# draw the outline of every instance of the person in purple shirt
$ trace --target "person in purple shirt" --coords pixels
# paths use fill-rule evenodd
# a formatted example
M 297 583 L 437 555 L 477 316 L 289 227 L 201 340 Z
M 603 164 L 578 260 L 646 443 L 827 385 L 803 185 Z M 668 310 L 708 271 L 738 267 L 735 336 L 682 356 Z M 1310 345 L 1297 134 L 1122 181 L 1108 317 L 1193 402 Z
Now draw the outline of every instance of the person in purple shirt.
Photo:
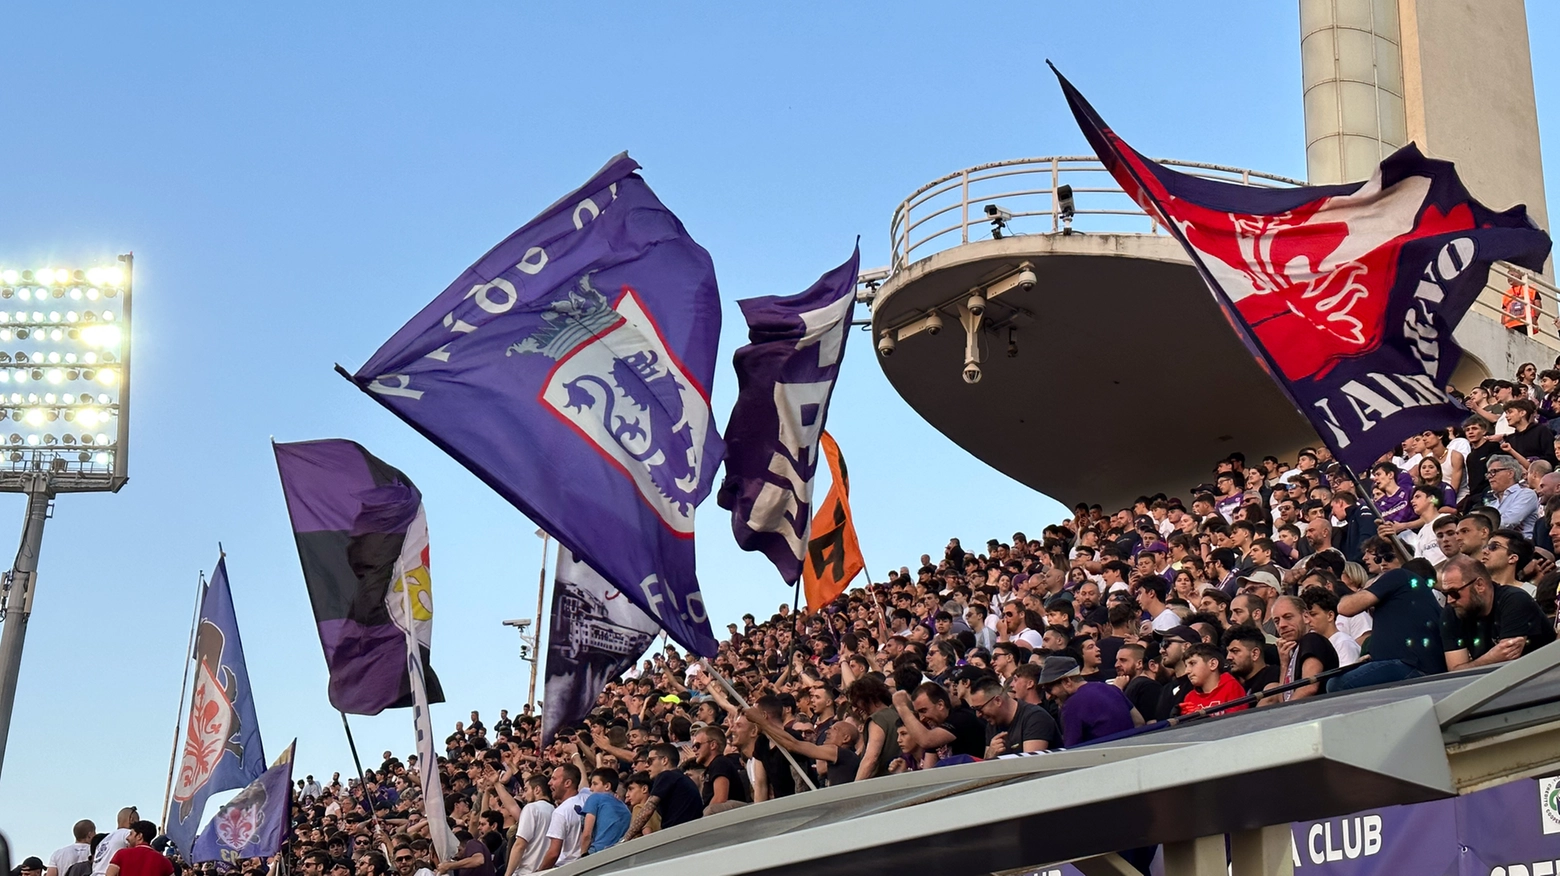
M 1087 741 L 1130 730 L 1144 722 L 1118 687 L 1104 682 L 1084 682 L 1078 662 L 1066 656 L 1050 656 L 1043 663 L 1039 684 L 1061 707 L 1063 747 L 1069 748 Z
M 1381 519 L 1396 523 L 1407 522 L 1415 517 L 1410 501 L 1410 490 L 1403 487 L 1397 466 L 1389 462 L 1381 462 L 1372 467 L 1371 472 L 1373 484 L 1379 492 L 1375 503 Z

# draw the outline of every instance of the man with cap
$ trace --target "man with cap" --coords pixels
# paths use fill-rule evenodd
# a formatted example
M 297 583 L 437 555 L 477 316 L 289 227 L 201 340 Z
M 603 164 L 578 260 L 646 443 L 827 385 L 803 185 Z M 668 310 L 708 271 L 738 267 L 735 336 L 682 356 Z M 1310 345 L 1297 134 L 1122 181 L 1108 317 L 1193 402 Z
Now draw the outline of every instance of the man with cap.
M 1280 592 L 1280 583 L 1278 577 L 1270 571 L 1260 570 L 1238 577 L 1241 591 L 1254 594 L 1263 601 L 1265 609 L 1264 616 L 1271 617 L 1273 604 Z
M 21 876 L 42 876 L 44 865 L 42 860 L 36 856 L 29 856 L 22 861 L 16 872 Z
M 1180 713 L 1180 706 L 1191 689 L 1191 684 L 1187 677 L 1184 657 L 1187 646 L 1202 642 L 1201 635 L 1191 627 L 1180 625 L 1158 634 L 1161 646 L 1160 665 L 1169 678 L 1162 681 L 1163 690 L 1155 720 L 1163 720 Z
M 1069 748 L 1086 741 L 1130 730 L 1144 722 L 1121 691 L 1113 685 L 1102 682 L 1085 682 L 1078 661 L 1066 656 L 1050 656 L 1044 661 L 1039 681 L 1042 688 L 1061 707 L 1063 747 Z

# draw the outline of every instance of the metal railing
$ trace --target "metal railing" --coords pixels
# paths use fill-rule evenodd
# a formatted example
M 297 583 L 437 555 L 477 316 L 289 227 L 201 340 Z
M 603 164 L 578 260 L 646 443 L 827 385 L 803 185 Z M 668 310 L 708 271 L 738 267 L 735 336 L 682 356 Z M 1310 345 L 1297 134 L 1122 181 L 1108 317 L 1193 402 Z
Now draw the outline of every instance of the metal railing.
M 1058 233 L 1075 229 L 1082 232 L 1160 235 L 1164 230 L 1122 190 L 1095 156 L 1053 156 L 992 162 L 957 171 L 923 185 L 896 207 L 891 222 L 892 262 L 884 277 L 938 251 L 999 233 L 1002 237 Z M 1538 342 L 1560 352 L 1560 289 L 1529 271 L 1499 262 L 1471 311 L 1499 323 L 1506 317 L 1503 307 L 1508 274 L 1515 272 L 1538 293 L 1538 315 L 1519 330 Z M 1158 159 L 1163 165 L 1198 177 L 1264 188 L 1284 188 L 1304 185 L 1304 181 L 1248 169 L 1196 162 Z M 1070 186 L 1073 210 L 1064 214 L 1059 189 Z M 988 205 L 1000 212 L 988 214 Z
M 1162 229 L 1120 187 L 1094 156 L 1054 156 L 993 162 L 954 172 L 922 186 L 895 208 L 890 228 L 895 271 L 932 252 L 992 234 L 994 217 L 985 210 L 987 204 L 1007 212 L 999 229 L 1004 236 L 1060 232 L 1080 218 L 1079 231 L 1160 234 Z M 1253 186 L 1274 188 L 1304 185 L 1302 181 L 1246 169 L 1194 162 L 1159 160 L 1163 165 L 1195 176 Z M 1064 216 L 1058 190 L 1070 185 L 1075 209 L 1071 216 Z

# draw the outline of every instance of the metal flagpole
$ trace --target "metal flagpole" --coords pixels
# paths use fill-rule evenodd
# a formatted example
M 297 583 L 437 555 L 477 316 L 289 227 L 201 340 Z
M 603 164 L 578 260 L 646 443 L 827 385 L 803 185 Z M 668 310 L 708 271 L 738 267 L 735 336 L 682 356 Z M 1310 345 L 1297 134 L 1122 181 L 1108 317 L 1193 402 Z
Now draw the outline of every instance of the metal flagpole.
M 700 662 L 744 710 L 751 706 L 724 676 L 716 670 L 707 658 L 701 658 Z M 775 744 L 810 790 L 817 790 L 816 784 L 812 781 L 807 772 L 803 770 L 791 752 L 783 746 Z
M 538 673 L 538 667 L 542 658 L 541 645 L 544 622 L 544 611 L 545 585 L 547 569 L 547 553 L 550 536 L 545 530 L 539 528 L 536 532 L 542 539 L 542 558 L 539 573 L 537 607 L 535 618 L 530 676 L 527 704 L 535 714 L 535 695 Z
M 6 575 L 3 592 L 0 596 L 0 619 L 4 620 L 0 634 L 0 769 L 3 769 L 4 758 L 15 701 L 21 655 L 35 591 L 37 566 L 45 522 L 48 517 L 54 494 L 47 474 L 35 474 L 27 491 L 28 501 L 26 519 L 20 547 L 12 570 Z
M 203 570 L 198 577 L 198 590 L 190 627 L 189 641 L 186 652 L 186 663 L 181 681 L 181 690 L 169 766 L 161 824 L 166 825 L 171 801 L 171 789 L 178 759 L 181 738 L 184 734 L 186 717 L 184 709 L 189 677 L 190 663 L 193 658 L 193 647 L 203 603 L 206 586 Z
M 385 853 L 388 854 L 388 842 L 383 836 L 383 830 L 378 817 L 377 810 L 366 786 L 366 778 L 345 711 L 338 710 L 340 714 L 352 757 L 359 776 L 359 786 L 362 790 L 363 798 L 375 827 L 377 833 L 381 838 L 381 844 L 384 848 Z

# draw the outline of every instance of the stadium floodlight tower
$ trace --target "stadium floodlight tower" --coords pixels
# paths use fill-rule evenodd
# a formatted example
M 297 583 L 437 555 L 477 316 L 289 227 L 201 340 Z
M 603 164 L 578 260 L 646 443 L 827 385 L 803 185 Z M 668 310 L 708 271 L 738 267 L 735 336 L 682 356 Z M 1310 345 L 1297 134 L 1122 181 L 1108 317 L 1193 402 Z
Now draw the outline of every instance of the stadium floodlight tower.
M 36 573 L 44 526 L 57 493 L 117 491 L 127 482 L 132 279 L 133 255 L 119 255 L 117 264 L 80 269 L 51 267 L 0 269 L 0 492 L 24 493 L 28 501 L 20 548 L 12 569 L 0 581 L 0 764 L 3 768 L 24 639 L 36 588 Z

